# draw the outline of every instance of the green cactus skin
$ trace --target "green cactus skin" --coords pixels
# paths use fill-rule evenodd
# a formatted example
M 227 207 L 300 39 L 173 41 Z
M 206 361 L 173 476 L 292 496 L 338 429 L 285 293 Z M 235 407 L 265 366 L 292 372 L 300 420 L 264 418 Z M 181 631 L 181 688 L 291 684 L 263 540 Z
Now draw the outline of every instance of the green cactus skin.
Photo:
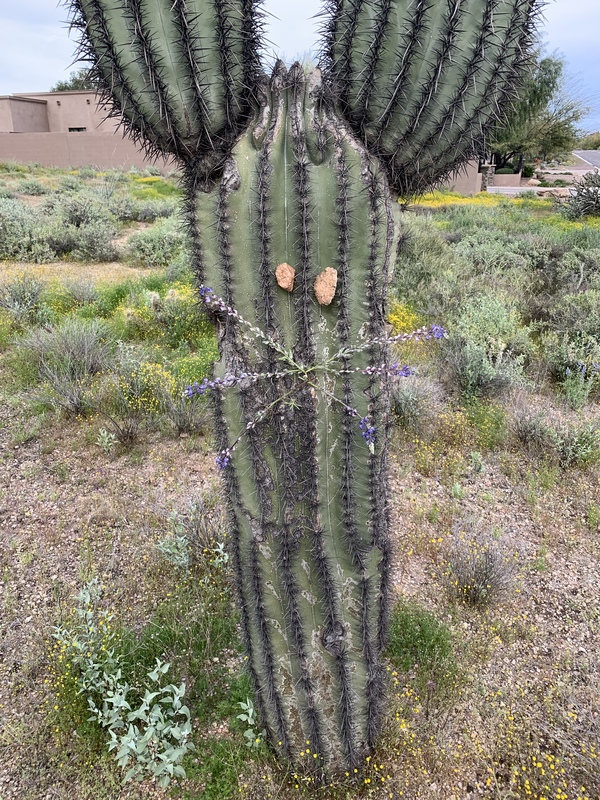
M 484 133 L 497 119 L 519 85 L 519 75 L 529 58 L 535 20 L 541 6 L 537 0 L 332 0 L 322 57 L 328 79 L 335 89 L 340 110 L 357 137 L 386 163 L 391 185 L 404 197 L 420 193 L 441 180 L 470 158 L 484 152 Z
M 375 345 L 336 362 L 339 369 L 354 371 L 340 376 L 317 371 L 313 382 L 327 391 L 314 391 L 304 380 L 290 377 L 224 390 L 219 396 L 220 437 L 223 448 L 242 437 L 225 474 L 232 505 L 233 547 L 246 647 L 258 707 L 274 742 L 284 755 L 297 763 L 308 742 L 330 769 L 357 765 L 373 746 L 383 694 L 380 656 L 385 636 L 389 552 L 385 487 L 386 390 L 379 377 L 360 371 L 386 362 L 385 346 Z M 298 64 L 287 73 L 280 64 L 265 94 L 263 115 L 237 142 L 218 189 L 210 194 L 195 190 L 192 179 L 190 215 L 197 223 L 202 263 L 201 279 L 246 319 L 269 331 L 299 364 L 310 366 L 323 364 L 342 348 L 385 335 L 384 300 L 394 249 L 394 222 L 387 184 L 380 166 L 323 105 L 318 71 L 307 80 Z M 217 317 L 222 357 L 217 374 L 277 370 L 277 353 L 251 338 L 229 316 Z M 327 266 L 338 271 L 338 289 L 332 305 L 320 306 L 312 288 L 316 278 Z M 376 451 L 371 455 L 355 418 L 348 415 L 345 405 L 374 420 L 378 430 Z M 278 287 L 274 269 L 284 261 L 297 270 L 292 293 Z M 264 421 L 244 434 L 258 411 L 287 395 Z
M 259 68 L 262 17 L 256 0 L 72 0 L 73 24 L 83 32 L 82 50 L 92 62 L 100 85 L 130 132 L 153 153 L 172 153 L 183 166 L 188 221 L 198 282 L 211 287 L 236 313 L 208 306 L 218 331 L 221 357 L 215 375 L 286 372 L 271 379 L 247 380 L 215 393 L 217 438 L 222 451 L 238 443 L 224 472 L 230 510 L 232 552 L 248 667 L 271 746 L 298 768 L 329 772 L 357 767 L 375 745 L 385 695 L 381 655 L 385 641 L 390 579 L 386 462 L 389 410 L 385 330 L 385 295 L 396 248 L 396 223 L 389 185 L 406 194 L 430 185 L 479 149 L 482 132 L 510 96 L 523 62 L 539 0 L 328 0 L 321 73 L 277 65 L 270 82 Z M 315 292 L 315 278 L 328 269 L 338 271 L 335 293 L 329 305 Z M 284 262 L 296 270 L 293 290 L 278 283 L 275 269 Z M 377 434 L 372 448 L 362 437 L 357 418 L 368 417 Z M 257 337 L 235 314 L 266 332 Z

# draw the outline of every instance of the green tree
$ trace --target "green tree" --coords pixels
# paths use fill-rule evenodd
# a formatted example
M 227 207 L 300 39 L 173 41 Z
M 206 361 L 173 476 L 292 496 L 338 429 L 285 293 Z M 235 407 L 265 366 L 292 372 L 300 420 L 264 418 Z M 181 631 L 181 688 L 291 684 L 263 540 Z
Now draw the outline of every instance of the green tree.
M 71 72 L 68 79 L 57 82 L 50 90 L 51 92 L 74 91 L 92 91 L 96 88 L 91 76 L 90 68 L 84 67 L 72 72 Z
M 502 125 L 497 128 L 490 139 L 490 146 L 497 168 L 501 168 L 515 161 L 520 169 L 525 158 L 541 158 L 545 160 L 554 155 L 569 151 L 575 144 L 579 134 L 577 124 L 588 110 L 578 98 L 572 98 L 567 90 L 564 71 L 564 61 L 556 56 L 539 57 L 536 61 L 523 87 L 520 99 Z

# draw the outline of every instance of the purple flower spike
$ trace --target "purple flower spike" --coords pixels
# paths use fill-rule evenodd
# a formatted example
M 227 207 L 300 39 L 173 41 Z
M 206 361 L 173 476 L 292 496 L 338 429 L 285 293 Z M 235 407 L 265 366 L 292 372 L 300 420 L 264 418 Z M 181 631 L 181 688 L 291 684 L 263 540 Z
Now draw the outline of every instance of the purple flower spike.
M 231 450 L 225 450 L 218 455 L 216 459 L 216 463 L 219 469 L 222 470 L 226 468 L 229 464 L 231 460 Z
M 376 431 L 375 427 L 371 423 L 369 417 L 362 417 L 359 424 L 362 432 L 362 436 L 371 448 L 375 443 Z
M 389 370 L 389 374 L 393 376 L 400 377 L 408 377 L 415 374 L 415 370 L 413 370 L 410 366 L 406 364 L 401 366 L 397 363 L 395 363 L 390 366 Z

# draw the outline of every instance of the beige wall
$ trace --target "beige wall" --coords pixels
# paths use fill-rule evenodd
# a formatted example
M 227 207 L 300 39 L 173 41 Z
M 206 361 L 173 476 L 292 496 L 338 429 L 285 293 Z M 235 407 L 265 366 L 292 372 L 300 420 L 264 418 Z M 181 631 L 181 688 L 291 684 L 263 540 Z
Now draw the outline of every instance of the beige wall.
M 4 96 L 0 98 L 0 132 L 7 132 L 12 131 L 12 114 L 10 101 L 10 97 Z
M 53 132 L 68 132 L 69 128 L 76 127 L 85 127 L 88 132 L 99 131 L 110 133 L 114 132 L 117 126 L 114 120 L 105 121 L 107 110 L 103 108 L 98 108 L 98 97 L 94 92 L 84 91 L 76 91 L 74 92 L 35 93 L 27 93 L 27 98 L 43 101 L 47 103 L 49 130 Z M 17 96 L 23 98 L 23 94 Z
M 464 168 L 453 175 L 442 184 L 442 188 L 450 189 L 464 195 L 473 195 L 479 193 L 482 188 L 482 176 L 478 169 L 479 165 L 479 161 L 470 161 Z
M 46 166 L 53 166 L 64 168 L 90 165 L 102 169 L 121 167 L 127 169 L 132 166 L 142 168 L 154 162 L 159 169 L 169 170 L 173 166 L 172 162 L 158 161 L 150 161 L 127 139 L 123 139 L 120 134 L 92 133 L 8 133 L 0 132 L 0 160 L 12 160 L 23 163 L 36 162 Z
M 493 180 L 491 185 L 499 187 L 509 187 L 520 186 L 521 182 L 521 173 L 515 174 L 500 174 L 494 173 Z
M 0 132 L 45 132 L 49 130 L 46 106 L 46 102 L 11 96 L 0 97 Z
M 12 97 L 10 101 L 12 113 L 12 130 L 15 132 L 48 132 L 50 129 L 48 123 L 47 107 L 45 102 L 30 99 L 18 98 Z

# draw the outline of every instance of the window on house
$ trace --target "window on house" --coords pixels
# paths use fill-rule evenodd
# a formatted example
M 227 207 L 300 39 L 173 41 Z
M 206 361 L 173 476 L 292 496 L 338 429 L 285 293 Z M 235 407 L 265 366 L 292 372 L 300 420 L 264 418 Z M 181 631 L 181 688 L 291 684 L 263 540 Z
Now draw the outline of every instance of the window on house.
M 70 132 L 84 132 L 87 130 L 86 127 L 69 127 L 68 130 Z

